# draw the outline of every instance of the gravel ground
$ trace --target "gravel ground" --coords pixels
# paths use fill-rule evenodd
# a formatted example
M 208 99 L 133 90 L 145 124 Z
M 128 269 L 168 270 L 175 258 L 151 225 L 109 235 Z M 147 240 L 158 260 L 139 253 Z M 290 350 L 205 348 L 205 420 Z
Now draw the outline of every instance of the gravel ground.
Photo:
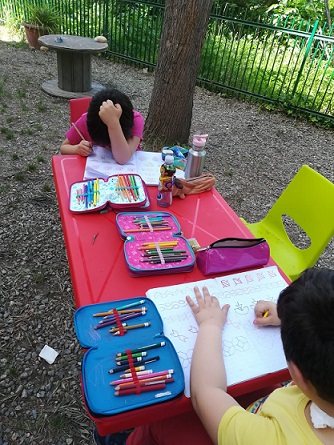
M 82 351 L 76 340 L 73 327 L 73 297 L 51 169 L 51 157 L 57 153 L 69 124 L 68 100 L 49 96 L 40 89 L 42 81 L 56 77 L 56 56 L 54 52 L 31 52 L 26 45 L 18 46 L 0 41 L 0 193 L 1 198 L 0 249 L 1 286 L 0 293 L 0 444 L 51 444 L 55 445 L 90 444 L 92 425 L 82 404 L 79 382 Z M 235 210 L 249 221 L 256 221 L 265 214 L 302 164 L 307 163 L 334 182 L 333 157 L 333 130 L 320 129 L 305 121 L 296 120 L 279 113 L 262 110 L 256 105 L 210 93 L 201 89 L 195 89 L 192 132 L 196 129 L 208 131 L 209 138 L 206 168 L 216 175 L 218 190 Z M 146 117 L 154 75 L 94 56 L 92 66 L 92 80 L 120 89 L 130 96 L 136 108 Z M 48 345 L 60 353 L 52 366 L 38 356 L 44 345 Z M 333 240 L 317 264 L 333 268 Z

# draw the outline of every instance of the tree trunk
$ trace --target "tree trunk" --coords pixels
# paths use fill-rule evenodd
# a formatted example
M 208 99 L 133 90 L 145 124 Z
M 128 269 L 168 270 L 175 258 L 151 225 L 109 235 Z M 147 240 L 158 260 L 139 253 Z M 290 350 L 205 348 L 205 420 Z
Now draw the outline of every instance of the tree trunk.
M 166 0 L 164 20 L 160 45 L 158 61 L 155 73 L 154 85 L 145 126 L 144 137 L 145 142 L 154 148 L 160 149 L 165 145 L 188 143 L 192 116 L 193 98 L 196 82 L 196 78 L 200 63 L 203 42 L 206 34 L 208 21 L 212 6 L 213 0 Z
M 329 30 L 330 28 L 331 30 L 332 25 L 330 9 L 328 0 L 324 0 L 324 2 L 326 17 Z

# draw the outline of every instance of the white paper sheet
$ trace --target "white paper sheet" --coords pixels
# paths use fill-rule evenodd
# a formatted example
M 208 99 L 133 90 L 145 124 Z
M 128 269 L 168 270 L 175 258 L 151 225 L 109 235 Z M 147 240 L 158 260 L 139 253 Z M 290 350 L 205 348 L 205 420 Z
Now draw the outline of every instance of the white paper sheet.
M 209 290 L 211 294 L 217 297 L 221 305 L 228 303 L 230 307 L 226 324 L 223 331 L 222 344 L 227 376 L 227 382 L 228 386 L 263 375 L 287 368 L 280 336 L 280 329 L 276 327 L 259 328 L 253 325 L 255 303 L 261 299 L 277 302 L 280 291 L 286 288 L 287 284 L 280 274 L 276 266 L 246 272 L 234 274 L 218 278 L 166 287 L 151 289 L 146 294 L 156 305 L 164 323 L 164 333 L 173 343 L 183 367 L 185 378 L 185 395 L 190 398 L 190 367 L 193 350 L 198 329 L 197 324 L 185 299 L 186 294 L 194 297 L 193 287 L 197 284 L 201 290 L 205 284 Z
M 163 163 L 161 153 L 159 152 L 154 152 L 136 151 L 130 160 L 125 164 L 121 165 L 116 162 L 112 154 L 111 150 L 98 146 L 94 146 L 93 149 L 94 153 L 87 157 L 84 175 L 84 180 L 98 178 L 105 178 L 117 174 L 139 174 L 147 185 L 158 185 L 160 171 L 160 167 Z M 178 169 L 176 171 L 176 176 L 180 178 L 184 178 L 184 172 Z

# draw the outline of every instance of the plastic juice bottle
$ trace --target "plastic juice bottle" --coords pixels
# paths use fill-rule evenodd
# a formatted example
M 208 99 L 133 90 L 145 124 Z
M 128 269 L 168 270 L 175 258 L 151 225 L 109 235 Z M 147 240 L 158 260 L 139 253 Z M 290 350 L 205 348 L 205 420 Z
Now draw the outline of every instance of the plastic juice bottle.
M 176 169 L 174 165 L 174 157 L 170 155 L 166 155 L 164 164 L 161 165 L 160 170 L 160 174 L 158 187 L 157 204 L 162 207 L 169 207 L 172 203 L 172 192 L 174 181 L 174 177 Z

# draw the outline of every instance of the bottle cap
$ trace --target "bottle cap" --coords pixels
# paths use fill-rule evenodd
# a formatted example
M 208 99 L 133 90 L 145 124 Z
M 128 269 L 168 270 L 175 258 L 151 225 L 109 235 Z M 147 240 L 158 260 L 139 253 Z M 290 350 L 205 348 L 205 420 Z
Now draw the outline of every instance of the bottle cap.
M 208 135 L 209 134 L 202 134 L 204 135 L 199 134 L 195 134 L 193 137 L 193 145 L 195 145 L 197 147 L 203 147 L 205 146 Z
M 166 155 L 165 159 L 165 163 L 169 165 L 172 165 L 174 162 L 174 156 L 170 155 Z

